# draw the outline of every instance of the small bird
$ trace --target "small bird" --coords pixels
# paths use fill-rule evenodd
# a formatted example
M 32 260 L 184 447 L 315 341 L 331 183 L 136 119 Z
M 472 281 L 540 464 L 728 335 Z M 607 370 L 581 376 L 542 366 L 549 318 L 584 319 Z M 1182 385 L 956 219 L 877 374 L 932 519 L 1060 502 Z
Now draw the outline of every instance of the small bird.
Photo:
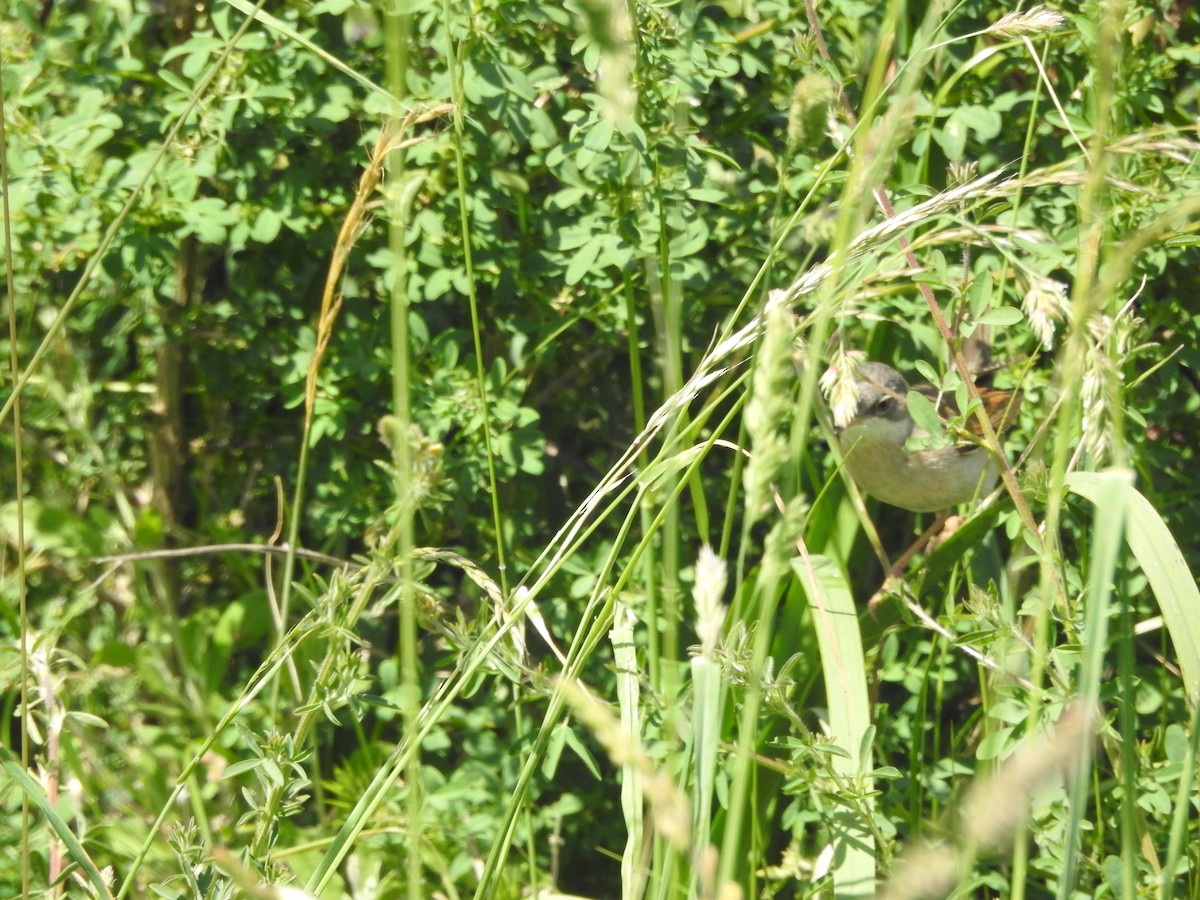
M 887 504 L 918 512 L 941 511 L 985 495 L 994 487 L 999 471 L 997 461 L 983 444 L 965 441 L 952 446 L 909 451 L 905 446 L 910 438 L 927 435 L 915 423 L 906 405 L 910 386 L 896 370 L 879 362 L 862 362 L 857 365 L 858 406 L 849 423 L 835 432 L 849 475 L 862 490 Z M 1021 393 L 979 387 L 980 398 L 997 435 L 1011 427 L 1020 404 Z M 979 423 L 972 419 L 967 422 L 968 430 L 979 436 Z M 953 404 L 943 396 L 941 407 L 954 416 Z M 936 394 L 932 389 L 921 387 L 918 392 Z

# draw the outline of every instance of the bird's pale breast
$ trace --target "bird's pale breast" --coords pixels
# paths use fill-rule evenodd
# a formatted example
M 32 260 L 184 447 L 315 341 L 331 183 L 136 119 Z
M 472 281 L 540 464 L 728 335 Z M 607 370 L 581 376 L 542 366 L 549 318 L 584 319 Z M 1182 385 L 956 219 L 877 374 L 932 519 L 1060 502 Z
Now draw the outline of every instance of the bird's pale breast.
M 943 510 L 985 495 L 995 485 L 999 467 L 983 447 L 968 449 L 949 447 L 905 452 L 903 438 L 897 440 L 894 424 L 868 419 L 849 425 L 838 437 L 849 475 L 866 493 L 888 504 L 919 512 Z

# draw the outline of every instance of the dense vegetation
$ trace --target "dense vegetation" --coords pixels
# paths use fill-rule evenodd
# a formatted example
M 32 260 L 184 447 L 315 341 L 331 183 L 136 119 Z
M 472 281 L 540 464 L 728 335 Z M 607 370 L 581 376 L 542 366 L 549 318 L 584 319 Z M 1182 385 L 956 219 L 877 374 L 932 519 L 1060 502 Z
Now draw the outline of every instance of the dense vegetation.
M 1190 3 L 1095 3 L 1020 12 L 993 3 L 481 1 L 259 3 L 241 1 L 11 2 L 1 25 L 9 369 L 2 404 L 4 565 L 1 672 L 0 895 L 274 897 L 278 885 L 330 897 L 692 896 L 922 896 L 1196 896 L 1200 889 L 1200 794 L 1196 774 L 1200 680 L 1196 457 L 1200 433 L 1200 308 L 1196 304 L 1200 15 Z M 829 413 L 857 351 L 940 385 L 971 415 L 962 341 L 988 335 L 998 385 L 1024 391 L 1020 421 L 1003 446 L 1016 477 L 944 542 L 888 570 L 930 520 L 865 500 L 839 472 Z

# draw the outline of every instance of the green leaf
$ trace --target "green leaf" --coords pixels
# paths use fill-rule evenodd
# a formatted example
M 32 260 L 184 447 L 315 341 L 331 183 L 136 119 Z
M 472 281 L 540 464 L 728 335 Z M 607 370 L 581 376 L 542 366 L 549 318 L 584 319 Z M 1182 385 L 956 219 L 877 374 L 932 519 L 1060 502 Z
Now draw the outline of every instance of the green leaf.
M 924 380 L 928 384 L 935 387 L 941 386 L 944 380 L 931 363 L 924 359 L 918 359 L 913 362 L 914 367 Z
M 1162 613 L 1164 622 L 1175 649 L 1187 694 L 1193 704 L 1200 703 L 1200 591 L 1179 547 L 1162 518 L 1146 498 L 1130 484 L 1120 482 L 1102 473 L 1076 472 L 1067 476 L 1065 484 L 1068 489 L 1097 504 L 1113 491 L 1127 492 L 1126 541 L 1146 576 Z
M 191 233 L 204 243 L 219 244 L 224 241 L 228 228 L 240 220 L 236 212 L 228 207 L 225 201 L 216 197 L 201 197 L 185 207 L 183 211 L 184 233 Z
M 602 779 L 601 771 L 592 753 L 571 728 L 565 727 L 563 731 L 566 746 L 573 750 L 575 754 L 597 781 Z
M 309 8 L 308 14 L 312 16 L 324 14 L 340 15 L 357 6 L 356 0 L 319 0 Z
M 1002 306 L 987 311 L 978 317 L 976 324 L 981 325 L 988 325 L 996 327 L 1007 327 L 1015 325 L 1023 321 L 1025 316 L 1018 308 Z
M 978 316 L 986 309 L 993 293 L 993 279 L 987 274 L 974 276 L 968 291 L 968 306 L 974 316 Z
M 707 245 L 710 235 L 708 226 L 704 219 L 695 216 L 687 223 L 685 232 L 673 235 L 669 243 L 669 252 L 673 258 L 683 258 L 699 253 Z
M 358 109 L 358 103 L 353 93 L 347 85 L 341 84 L 333 84 L 325 88 L 326 101 L 314 112 L 314 117 L 333 122 L 342 122 Z
M 837 567 L 823 557 L 794 558 L 790 565 L 802 584 L 810 605 L 820 654 L 828 706 L 831 743 L 843 752 L 830 759 L 834 771 L 858 784 L 868 793 L 872 790 L 870 773 L 873 769 L 870 744 L 863 739 L 872 732 L 871 709 L 857 608 L 849 585 Z M 855 809 L 848 805 L 835 808 L 828 818 L 837 861 L 833 873 L 836 897 L 850 898 L 875 896 L 875 841 L 871 830 Z
M 261 243 L 269 243 L 277 237 L 281 229 L 282 220 L 278 213 L 271 209 L 262 209 L 256 219 L 250 234 L 252 239 Z
M 588 130 L 584 138 L 583 145 L 587 149 L 597 153 L 603 152 L 608 149 L 616 132 L 616 127 L 611 121 L 602 118 L 595 122 Z
M 931 435 L 941 435 L 944 430 L 936 408 L 931 400 L 923 394 L 915 391 L 910 391 L 906 397 L 908 410 L 917 426 Z
M 971 132 L 975 132 L 975 138 L 980 141 L 988 141 L 995 137 L 1000 131 L 1002 120 L 998 112 L 976 106 L 962 106 L 954 109 L 940 128 L 934 131 L 933 136 L 951 160 L 957 160 L 963 157 L 967 141 Z
M 104 539 L 92 524 L 72 510 L 46 505 L 32 496 L 24 501 L 24 522 L 26 542 L 39 552 L 47 552 L 62 558 L 78 558 L 99 555 L 104 549 Z M 17 510 L 15 500 L 0 506 L 0 528 L 7 536 L 15 536 L 17 532 Z
M 581 281 L 591 268 L 602 246 L 600 239 L 596 237 L 583 244 L 574 255 L 568 264 L 564 280 L 567 285 L 574 285 Z

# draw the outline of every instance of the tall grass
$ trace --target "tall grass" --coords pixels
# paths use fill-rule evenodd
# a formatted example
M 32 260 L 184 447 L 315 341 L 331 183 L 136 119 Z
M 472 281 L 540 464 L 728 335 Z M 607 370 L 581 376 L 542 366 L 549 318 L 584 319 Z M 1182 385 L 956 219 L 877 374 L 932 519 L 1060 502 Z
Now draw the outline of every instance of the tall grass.
M 921 196 L 897 196 L 892 175 L 920 129 L 922 104 L 949 91 L 928 82 L 956 40 L 958 6 L 930 3 L 917 22 L 904 2 L 886 5 L 858 102 L 840 90 L 792 104 L 789 133 L 798 134 L 815 107 L 827 106 L 839 144 L 797 204 L 780 188 L 763 265 L 703 348 L 688 318 L 695 291 L 677 278 L 670 223 L 680 217 L 671 186 L 684 167 L 669 151 L 693 125 L 682 100 L 659 155 L 620 150 L 620 203 L 653 205 L 660 230 L 617 293 L 628 315 L 627 356 L 635 437 L 542 547 L 510 546 L 525 510 L 504 508 L 490 428 L 485 427 L 490 544 L 461 550 L 414 546 L 421 469 L 411 407 L 410 293 L 402 274 L 389 282 L 392 357 L 390 441 L 394 488 L 385 535 L 364 558 L 321 574 L 301 573 L 300 523 L 313 489 L 306 479 L 322 354 L 338 330 L 342 277 L 381 188 L 395 273 L 407 272 L 407 235 L 426 183 L 410 156 L 416 124 L 445 120 L 454 160 L 455 231 L 464 251 L 474 382 L 486 418 L 489 317 L 475 268 L 463 45 L 473 14 L 442 3 L 446 104 L 417 107 L 404 94 L 412 17 L 388 7 L 386 51 L 392 109 L 333 246 L 307 386 L 299 471 L 290 507 L 273 647 L 170 774 L 165 797 L 124 851 L 120 886 L 92 860 L 46 785 L 30 777 L 30 744 L 0 760 L 27 808 L 37 809 L 91 895 L 133 896 L 151 863 L 207 897 L 237 890 L 274 897 L 292 880 L 313 897 L 346 894 L 387 804 L 403 789 L 403 857 L 389 891 L 417 896 L 554 896 L 559 887 L 545 794 L 570 754 L 612 787 L 608 807 L 577 812 L 622 823 L 621 897 L 1027 895 L 1032 885 L 1065 899 L 1100 883 L 1129 897 L 1153 884 L 1165 898 L 1196 882 L 1194 805 L 1200 652 L 1194 580 L 1163 522 L 1131 487 L 1120 369 L 1132 326 L 1124 296 L 1140 249 L 1189 226 L 1200 202 L 1172 197 L 1132 236 L 1109 224 L 1132 192 L 1112 174 L 1117 156 L 1146 161 L 1197 149 L 1178 135 L 1124 135 L 1109 130 L 1118 56 L 1094 54 L 1094 128 L 1086 140 L 1064 129 L 1069 159 L 1047 166 L 1028 156 Z M 959 537 L 885 578 L 894 550 L 888 510 L 864 502 L 820 444 L 831 435 L 819 384 L 829 358 L 851 360 L 853 350 L 960 375 L 970 399 L 961 332 L 992 323 L 1004 348 L 1054 345 L 1043 365 L 1027 367 L 1026 456 L 1008 452 L 1003 491 L 972 512 Z M 437 787 L 450 777 L 427 758 L 427 748 L 467 729 L 463 708 L 486 687 L 511 748 L 487 808 L 462 813 L 488 822 L 466 874 L 441 855 L 451 845 Z M 1173 738 L 1170 760 L 1145 750 L 1134 639 L 1157 623 L 1132 620 L 1127 545 L 1149 580 L 1191 718 Z M 1050 240 L 1018 223 L 1030 193 L 1073 191 L 1079 232 L 1065 317 L 1048 306 L 1039 336 L 1012 314 L 1013 279 L 1046 276 L 1028 259 Z M 642 9 L 636 4 L 594 3 L 583 27 L 601 48 L 597 92 L 615 129 L 638 127 Z M 1050 23 L 1035 12 L 984 29 L 994 43 L 966 64 L 981 67 L 996 53 L 1022 54 L 1037 94 L 1068 118 L 1044 66 Z M 12 393 L 1 411 L 20 436 L 19 401 L 155 167 L 153 161 L 30 360 L 12 359 Z M 1004 261 L 993 290 L 949 304 L 930 287 L 948 249 L 966 248 Z M 371 608 L 398 608 L 395 693 L 384 700 L 362 685 L 385 667 L 361 649 Z M 242 757 L 223 776 L 256 779 L 221 815 L 243 826 L 208 830 L 203 768 L 218 750 Z M 423 613 L 432 571 L 454 570 L 483 597 L 475 618 Z M 372 765 L 349 790 L 313 762 L 332 735 L 350 736 Z M 801 271 L 785 247 L 821 204 L 836 210 L 826 254 Z M 29 677 L 50 651 L 32 640 L 20 647 L 23 741 L 33 740 L 29 709 L 54 703 Z M 339 716 L 368 702 L 399 720 L 386 749 Z M 1119 46 L 1119 8 L 1103 6 L 1096 48 Z M 569 624 L 546 615 L 570 581 L 581 587 Z M 888 319 L 879 300 L 915 286 L 903 322 Z M 1146 795 L 1169 809 L 1167 833 L 1156 833 L 1141 802 Z M 423 633 L 445 650 L 435 675 L 421 658 Z M 1090 524 L 1071 518 L 1070 491 L 1094 504 Z M 281 42 L 302 39 L 275 19 L 260 23 Z M 812 38 L 825 48 L 819 9 L 810 7 Z M 37 842 L 31 813 L 20 826 L 26 848 Z M 891 38 L 914 23 L 901 60 Z M 36 636 L 19 589 L 21 633 Z M 186 801 L 202 825 L 190 831 L 179 810 Z M 194 875 L 216 861 L 220 887 Z M 10 282 L 10 334 L 17 334 Z

